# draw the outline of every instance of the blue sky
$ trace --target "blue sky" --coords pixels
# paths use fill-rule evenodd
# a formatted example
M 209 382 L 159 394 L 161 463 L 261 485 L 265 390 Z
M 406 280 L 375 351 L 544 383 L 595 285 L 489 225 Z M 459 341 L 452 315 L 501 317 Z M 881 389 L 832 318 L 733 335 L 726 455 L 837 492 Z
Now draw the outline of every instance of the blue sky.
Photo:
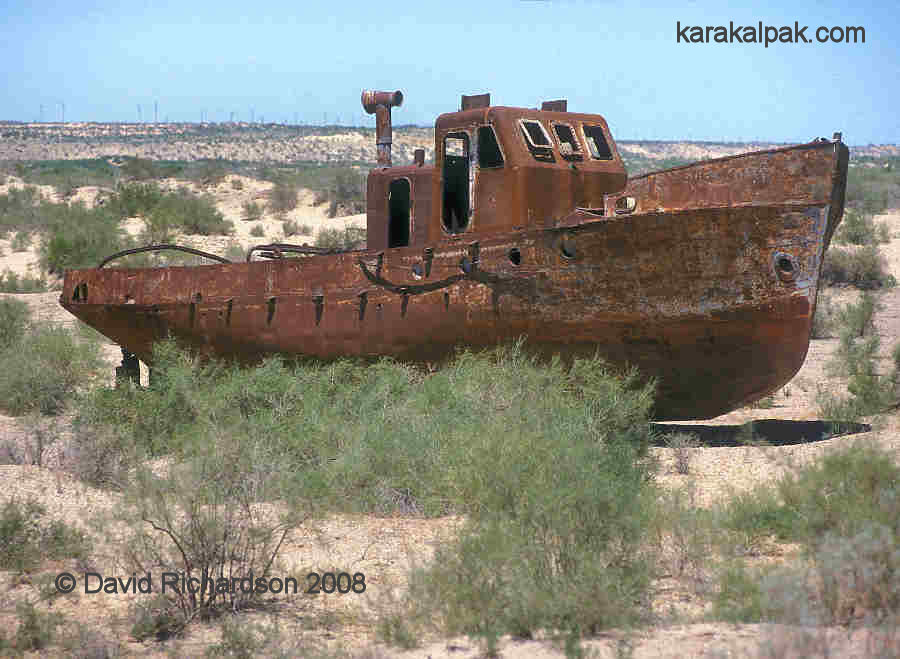
M 403 90 L 404 106 L 394 111 L 394 123 L 432 124 L 438 114 L 458 108 L 460 94 L 491 92 L 494 105 L 535 106 L 545 99 L 568 98 L 570 110 L 604 114 L 619 139 L 657 139 L 805 141 L 840 130 L 850 144 L 900 143 L 900 9 L 892 2 L 827 2 L 761 3 L 743 9 L 723 2 L 631 3 L 583 0 L 417 1 L 392 2 L 337 0 L 331 2 L 198 0 L 41 2 L 6 0 L 0 8 L 0 120 L 32 120 L 59 120 L 64 102 L 66 121 L 130 121 L 151 120 L 157 102 L 159 120 L 182 121 L 249 119 L 284 122 L 375 124 L 362 110 L 358 96 L 363 88 Z M 684 25 L 806 25 L 810 44 L 677 43 L 677 21 Z M 815 31 L 818 26 L 864 26 L 867 43 L 816 43 Z

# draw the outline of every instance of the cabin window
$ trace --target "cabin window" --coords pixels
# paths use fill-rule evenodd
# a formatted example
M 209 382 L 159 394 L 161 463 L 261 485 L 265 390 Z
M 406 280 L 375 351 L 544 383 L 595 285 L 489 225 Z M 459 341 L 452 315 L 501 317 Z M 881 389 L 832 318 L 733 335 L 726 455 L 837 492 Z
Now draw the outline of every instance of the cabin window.
M 613 155 L 601 126 L 584 124 L 583 127 L 585 138 L 593 158 L 604 160 L 613 160 Z
M 519 119 L 519 123 L 524 136 L 529 150 L 535 159 L 548 162 L 555 162 L 552 146 L 549 135 L 541 123 L 536 120 Z
M 572 127 L 567 124 L 559 123 L 553 123 L 553 129 L 557 138 L 559 145 L 560 154 L 567 159 L 581 159 L 581 146 Z
M 410 207 L 411 197 L 409 180 L 405 178 L 399 178 L 391 181 L 388 195 L 389 207 L 388 248 L 408 246 L 410 241 Z
M 540 122 L 535 120 L 523 120 L 520 121 L 527 140 L 530 146 L 538 148 L 549 148 L 551 144 L 549 136 Z
M 482 168 L 489 168 L 502 167 L 504 164 L 503 156 L 492 125 L 487 125 L 478 127 L 478 154 L 479 166 Z
M 459 233 L 468 226 L 470 205 L 469 184 L 469 136 L 466 132 L 449 133 L 444 139 L 442 175 L 443 181 L 443 198 L 442 223 L 446 230 L 452 233 Z

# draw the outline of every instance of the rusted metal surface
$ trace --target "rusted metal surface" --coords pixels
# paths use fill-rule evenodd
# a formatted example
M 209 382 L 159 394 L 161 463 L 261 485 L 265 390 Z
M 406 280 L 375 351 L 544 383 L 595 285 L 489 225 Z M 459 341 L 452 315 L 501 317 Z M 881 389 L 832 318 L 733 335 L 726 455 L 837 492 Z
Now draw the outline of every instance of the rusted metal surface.
M 484 347 L 525 335 L 529 349 L 544 355 L 587 356 L 598 351 L 616 365 L 632 364 L 660 381 L 656 416 L 668 419 L 709 418 L 753 401 L 785 384 L 801 366 L 807 352 L 823 254 L 842 213 L 848 150 L 837 140 L 725 158 L 627 180 L 624 169 L 602 116 L 489 106 L 441 116 L 436 123 L 436 164 L 373 170 L 368 179 L 368 250 L 219 265 L 149 269 L 82 270 L 67 273 L 60 302 L 73 313 L 148 362 L 153 342 L 172 333 L 210 354 L 250 361 L 272 351 L 322 357 L 391 355 L 404 360 L 436 362 L 451 356 L 458 345 Z M 452 234 L 445 225 L 446 177 L 458 176 L 456 193 L 469 184 L 471 206 L 466 227 Z M 549 136 L 552 159 L 539 160 L 520 120 L 540 122 Z M 444 162 L 443 138 L 469 134 L 469 153 Z M 593 158 L 586 135 L 595 128 L 608 141 L 609 158 Z M 571 127 L 581 154 L 562 147 L 571 134 L 553 129 L 557 122 Z M 503 162 L 497 166 L 497 149 L 478 132 L 492 126 Z M 406 233 L 393 231 L 397 221 L 407 222 Z M 542 134 L 530 126 L 539 150 Z
M 567 112 L 567 100 L 563 99 L 559 99 L 561 100 L 546 101 L 542 102 L 541 111 Z
M 485 94 L 475 95 L 462 95 L 461 100 L 461 111 L 480 108 L 485 108 L 490 106 L 490 93 Z
M 380 166 L 390 167 L 392 163 L 391 158 L 392 133 L 391 114 L 391 108 L 402 106 L 403 94 L 399 90 L 392 92 L 364 90 L 361 95 L 361 103 L 367 113 L 376 115 L 376 131 L 377 161 Z

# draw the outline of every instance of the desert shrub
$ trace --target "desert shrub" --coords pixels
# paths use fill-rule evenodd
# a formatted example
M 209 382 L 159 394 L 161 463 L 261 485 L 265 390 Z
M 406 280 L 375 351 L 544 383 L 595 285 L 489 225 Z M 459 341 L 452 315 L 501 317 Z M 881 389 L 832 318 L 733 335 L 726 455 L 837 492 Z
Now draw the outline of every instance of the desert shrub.
M 243 216 L 242 219 L 248 221 L 252 221 L 260 219 L 263 213 L 263 206 L 257 202 L 249 201 L 245 201 L 242 206 L 242 212 Z
M 651 510 L 651 517 L 647 530 L 649 540 L 656 549 L 657 573 L 688 578 L 692 584 L 700 584 L 707 581 L 711 566 L 710 558 L 714 555 L 722 531 L 711 511 L 697 506 L 695 501 L 693 485 L 682 488 L 661 490 L 657 503 Z
M 38 610 L 33 603 L 21 601 L 16 604 L 16 611 L 18 622 L 15 639 L 15 647 L 18 652 L 40 651 L 47 647 L 54 639 L 57 627 L 62 623 L 62 615 L 55 613 L 45 613 Z
M 900 532 L 900 469 L 889 453 L 867 446 L 858 445 L 823 456 L 819 461 L 780 478 L 775 488 L 759 487 L 753 493 L 734 499 L 726 514 L 727 525 L 735 529 L 744 529 L 750 526 L 765 530 L 785 540 L 799 542 L 813 549 L 822 545 L 828 533 L 849 539 L 872 525 L 882 526 L 896 534 Z
M 690 473 L 690 464 L 692 449 L 700 447 L 700 442 L 698 436 L 693 433 L 673 433 L 665 437 L 665 443 L 668 448 L 672 449 L 675 459 L 675 465 L 677 473 L 684 475 Z
M 93 159 L 55 160 L 34 161 L 25 163 L 18 163 L 17 172 L 24 181 L 33 184 L 54 186 L 64 198 L 67 192 L 75 188 L 85 186 L 111 186 L 117 175 L 116 168 L 105 158 Z
M 811 338 L 816 339 L 832 338 L 835 319 L 835 310 L 830 297 L 820 291 L 818 296 L 815 313 L 813 319 L 811 333 Z
M 802 566 L 751 574 L 741 563 L 728 565 L 721 573 L 716 605 L 718 615 L 730 620 L 750 622 L 764 620 L 808 624 L 846 624 L 862 613 L 881 621 L 900 612 L 900 554 L 896 549 L 900 540 L 900 468 L 889 454 L 873 447 L 857 445 L 829 455 L 780 479 L 775 486 L 763 486 L 734 499 L 724 507 L 723 523 L 728 529 L 754 535 L 770 533 L 783 540 L 801 543 L 808 561 Z
M 186 191 L 165 195 L 154 208 L 151 214 L 150 223 L 165 227 L 173 227 L 188 234 L 211 235 L 228 235 L 232 230 L 233 226 L 231 222 L 224 219 L 211 200 L 206 197 L 199 197 Z
M 81 398 L 73 424 L 77 444 L 86 446 L 91 450 L 106 450 L 117 452 L 117 460 L 128 460 L 126 447 L 154 456 L 177 450 L 194 430 L 194 424 L 200 411 L 197 394 L 209 388 L 209 380 L 214 377 L 214 366 L 204 367 L 186 352 L 179 350 L 175 342 L 165 341 L 155 345 L 153 360 L 153 379 L 148 390 L 125 387 L 112 388 L 99 387 L 88 390 Z M 100 440 L 107 448 L 91 446 Z
M 42 560 L 55 560 L 67 558 L 85 558 L 89 550 L 89 545 L 85 534 L 56 519 L 48 523 L 43 520 L 47 510 L 44 506 L 32 499 L 21 501 L 14 498 L 7 501 L 0 512 L 0 569 L 22 572 L 30 571 L 38 567 Z
M 64 270 L 91 267 L 95 267 L 104 257 L 128 247 L 130 243 L 119 226 L 119 218 L 113 213 L 103 207 L 88 209 L 81 204 L 72 204 L 51 225 L 39 251 L 41 267 L 51 273 L 61 274 Z
M 230 584 L 244 580 L 253 585 L 256 579 L 270 576 L 283 542 L 303 521 L 295 505 L 280 513 L 266 503 L 284 499 L 295 477 L 286 467 L 282 448 L 268 437 L 250 436 L 239 424 L 231 432 L 223 428 L 212 428 L 193 440 L 184 459 L 170 465 L 165 476 L 159 477 L 140 464 L 125 494 L 127 503 L 119 513 L 132 531 L 120 548 L 129 567 L 137 572 L 174 570 L 203 585 L 193 593 L 188 589 L 167 593 L 168 610 L 182 626 L 197 615 L 204 620 L 220 610 L 239 611 L 260 594 L 254 587 L 221 590 L 222 578 Z
M 24 336 L 30 320 L 30 312 L 27 304 L 19 300 L 8 298 L 0 298 L 0 354 L 15 344 Z
M 16 233 L 11 242 L 11 248 L 13 252 L 22 252 L 27 251 L 32 241 L 31 234 L 27 231 L 21 230 Z
M 282 223 L 282 226 L 285 237 L 289 237 L 294 236 L 300 234 L 300 226 L 295 222 L 291 220 L 287 220 Z
M 251 236 L 261 238 L 265 236 L 265 230 L 261 224 L 257 224 L 251 228 L 250 233 Z
M 238 621 L 231 617 L 227 617 L 222 620 L 221 629 L 222 634 L 220 642 L 209 646 L 206 651 L 205 656 L 210 658 L 221 657 L 227 657 L 235 659 L 252 659 L 258 656 L 287 656 L 283 653 L 277 652 L 281 640 L 278 628 L 261 624 L 249 624 L 245 621 Z
M 147 390 L 125 387 L 88 392 L 77 407 L 76 442 L 90 441 L 103 429 L 113 447 L 172 457 L 166 474 L 157 477 L 141 466 L 126 487 L 131 536 L 123 547 L 135 571 L 167 569 L 226 577 L 263 576 L 277 554 L 280 535 L 297 523 L 297 517 L 265 517 L 259 504 L 279 500 L 287 512 L 317 508 L 390 514 L 468 514 L 471 521 L 457 540 L 442 547 L 439 560 L 414 578 L 411 620 L 448 620 L 448 627 L 476 634 L 505 630 L 530 631 L 547 626 L 588 631 L 638 617 L 650 574 L 650 562 L 640 549 L 650 502 L 653 465 L 648 456 L 653 389 L 634 374 L 615 378 L 598 359 L 578 361 L 568 368 L 559 363 L 537 364 L 518 346 L 479 355 L 463 352 L 446 367 L 430 375 L 392 361 L 289 364 L 276 356 L 251 369 L 198 361 L 168 341 L 155 348 L 153 384 Z M 191 616 L 249 603 L 243 593 L 177 597 L 151 614 L 150 621 L 162 618 L 176 628 Z M 495 621 L 489 630 L 480 621 Z
M 245 261 L 246 251 L 240 243 L 232 240 L 228 244 L 224 256 L 229 260 L 233 262 L 240 262 Z
M 131 157 L 125 157 L 119 169 L 122 176 L 128 179 L 139 180 L 164 179 L 163 178 L 175 176 L 182 171 L 183 165 L 161 162 L 147 159 Z
M 824 285 L 848 284 L 864 290 L 874 289 L 897 284 L 894 277 L 887 272 L 885 258 L 875 245 L 869 245 L 856 249 L 845 249 L 833 247 L 828 250 L 823 263 L 821 275 Z
M 295 209 L 297 205 L 297 198 L 298 188 L 292 181 L 279 180 L 269 193 L 269 206 L 272 211 L 279 214 L 285 213 Z
M 222 183 L 225 179 L 229 171 L 225 163 L 219 159 L 210 160 L 206 159 L 193 164 L 190 173 L 191 180 L 200 185 L 205 186 L 216 186 Z
M 874 330 L 874 322 L 875 312 L 885 309 L 870 292 L 865 291 L 856 303 L 846 305 L 837 312 L 835 320 L 838 325 L 840 334 L 846 334 L 852 338 L 861 338 L 871 334 Z
M 317 235 L 315 242 L 316 246 L 333 249 L 361 249 L 366 247 L 366 229 L 361 227 L 352 227 L 347 227 L 343 230 L 337 229 L 321 229 Z
M 63 633 L 56 643 L 66 655 L 75 659 L 114 659 L 127 655 L 124 641 L 114 640 L 107 638 L 102 631 L 90 622 L 85 623 L 77 621 L 68 623 Z
M 26 186 L 22 188 L 10 188 L 6 194 L 0 196 L 0 234 L 10 231 L 31 231 L 44 229 L 52 219 L 56 206 L 64 206 L 60 204 L 54 204 L 43 200 L 37 189 L 31 186 Z
M 388 616 L 383 625 L 395 635 L 406 625 L 437 623 L 447 635 L 463 633 L 490 640 L 506 633 L 525 638 L 540 629 L 593 633 L 608 626 L 632 622 L 639 618 L 650 574 L 646 556 L 640 550 L 648 518 L 652 464 L 645 458 L 650 432 L 647 422 L 653 390 L 637 388 L 634 378 L 614 379 L 597 361 L 576 362 L 569 371 L 555 365 L 543 371 L 515 352 L 502 356 L 501 368 L 485 370 L 480 362 L 462 358 L 455 368 L 473 377 L 432 385 L 425 396 L 446 395 L 446 416 L 460 413 L 453 387 L 480 390 L 491 407 L 513 399 L 522 418 L 516 422 L 501 414 L 500 426 L 486 413 L 474 440 L 464 441 L 471 454 L 466 462 L 455 465 L 457 488 L 470 504 L 470 519 L 455 540 L 439 547 L 432 564 L 411 573 L 408 609 Z M 510 391 L 506 382 L 510 366 L 523 380 Z M 484 376 L 500 378 L 499 386 L 485 388 Z M 466 417 L 455 434 L 470 432 Z M 569 386 L 579 392 L 569 399 Z
M 77 339 L 73 332 L 63 327 L 51 324 L 42 324 L 27 331 L 0 353 L 0 407 L 11 415 L 20 415 L 36 410 L 44 414 L 57 414 L 76 391 L 90 383 L 103 362 L 96 344 L 90 341 Z
M 856 245 L 875 245 L 890 242 L 889 228 L 883 223 L 876 225 L 871 215 L 865 213 L 847 209 L 834 237 L 835 242 Z
M 345 168 L 336 172 L 334 185 L 329 213 L 332 217 L 336 215 L 338 208 L 343 209 L 351 214 L 365 212 L 365 185 L 363 175 L 355 169 Z
M 244 189 L 243 181 L 239 178 L 231 178 L 231 185 L 232 189 L 239 191 Z
M 873 295 L 865 293 L 856 304 L 847 304 L 838 314 L 836 323 L 840 340 L 834 358 L 825 366 L 831 375 L 848 377 L 848 397 L 842 397 L 826 391 L 819 391 L 818 402 L 821 414 L 827 419 L 842 422 L 851 422 L 861 417 L 883 412 L 895 405 L 898 399 L 898 369 L 889 374 L 880 373 L 877 363 L 880 344 L 880 337 L 874 333 L 874 313 L 882 308 Z
M 874 215 L 882 212 L 886 209 L 895 205 L 900 197 L 900 177 L 894 167 L 866 166 L 863 164 L 852 167 L 848 173 L 848 180 L 846 194 L 846 202 L 849 207 L 859 212 Z
M 130 183 L 120 183 L 117 187 L 116 191 L 105 205 L 122 219 L 132 217 L 147 217 L 164 196 L 157 183 L 144 183 L 132 182 Z

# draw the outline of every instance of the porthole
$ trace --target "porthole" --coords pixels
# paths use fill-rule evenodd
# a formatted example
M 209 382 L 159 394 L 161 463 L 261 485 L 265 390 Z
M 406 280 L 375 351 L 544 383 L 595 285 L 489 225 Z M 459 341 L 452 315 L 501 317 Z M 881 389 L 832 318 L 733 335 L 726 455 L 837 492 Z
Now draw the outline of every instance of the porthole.
M 789 254 L 779 252 L 774 255 L 774 268 L 777 275 L 782 281 L 789 282 L 794 280 L 797 275 L 797 266 L 793 257 Z
M 577 247 L 573 236 L 569 235 L 564 235 L 560 241 L 560 249 L 563 256 L 568 259 L 573 259 L 577 257 Z

